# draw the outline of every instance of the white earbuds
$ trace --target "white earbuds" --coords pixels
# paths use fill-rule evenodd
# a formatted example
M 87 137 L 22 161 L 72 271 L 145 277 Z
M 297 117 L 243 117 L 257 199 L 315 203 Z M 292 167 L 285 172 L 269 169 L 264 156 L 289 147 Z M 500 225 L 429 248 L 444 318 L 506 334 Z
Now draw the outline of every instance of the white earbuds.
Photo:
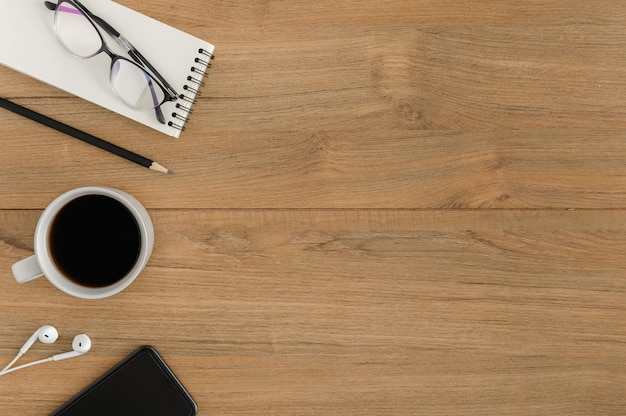
M 75 336 L 72 345 L 73 351 L 60 354 L 52 355 L 52 361 L 58 361 L 82 355 L 89 351 L 91 347 L 91 339 L 85 334 L 80 334 Z
M 16 356 L 5 368 L 0 371 L 0 376 L 27 367 L 50 361 L 58 361 L 82 355 L 89 351 L 91 347 L 91 339 L 85 334 L 80 334 L 75 336 L 72 345 L 73 351 L 54 355 L 48 358 L 21 365 L 17 367 L 11 368 L 16 361 L 38 340 L 44 343 L 50 344 L 55 342 L 58 337 L 58 332 L 52 325 L 44 325 L 37 330 L 26 342 L 20 349 L 19 353 Z
M 22 347 L 19 351 L 22 355 L 32 346 L 37 339 L 43 343 L 50 344 L 55 342 L 58 338 L 58 331 L 53 326 L 49 325 L 44 325 L 37 330 Z

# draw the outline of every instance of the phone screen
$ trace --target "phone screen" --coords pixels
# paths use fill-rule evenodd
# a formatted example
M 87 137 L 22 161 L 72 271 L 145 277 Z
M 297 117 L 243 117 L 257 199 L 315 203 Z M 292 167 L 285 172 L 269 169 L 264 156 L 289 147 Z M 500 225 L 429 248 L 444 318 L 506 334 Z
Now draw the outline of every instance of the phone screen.
M 82 415 L 99 416 L 103 415 L 130 416 L 146 415 L 157 416 L 194 416 L 197 412 L 197 407 L 194 401 L 156 351 L 151 347 L 142 347 L 131 354 L 65 404 L 50 415 L 53 416 L 75 416 Z

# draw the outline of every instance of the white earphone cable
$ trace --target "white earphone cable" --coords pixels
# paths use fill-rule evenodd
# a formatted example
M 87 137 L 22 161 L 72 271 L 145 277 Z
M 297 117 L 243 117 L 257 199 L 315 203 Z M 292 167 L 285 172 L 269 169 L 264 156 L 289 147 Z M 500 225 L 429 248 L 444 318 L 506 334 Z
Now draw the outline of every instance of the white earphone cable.
M 7 370 L 13 366 L 17 361 L 23 354 L 20 352 L 18 352 L 18 353 L 15 357 L 6 367 L 1 370 L 0 369 L 0 374 L 4 373 Z
M 2 370 L 4 371 L 0 372 L 0 376 L 10 373 L 14 371 L 35 365 L 51 361 L 53 360 L 52 357 L 48 357 L 48 358 L 24 364 L 7 370 Z

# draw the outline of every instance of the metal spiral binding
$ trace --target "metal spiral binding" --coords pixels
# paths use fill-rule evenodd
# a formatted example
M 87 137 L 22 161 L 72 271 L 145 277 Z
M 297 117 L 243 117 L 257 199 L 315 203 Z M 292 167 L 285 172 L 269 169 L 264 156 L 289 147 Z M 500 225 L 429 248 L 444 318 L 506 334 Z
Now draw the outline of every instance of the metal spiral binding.
M 186 78 L 187 82 L 183 87 L 184 93 L 179 95 L 180 102 L 175 105 L 177 111 L 173 112 L 171 116 L 174 120 L 167 122 L 169 126 L 181 131 L 185 130 L 184 126 L 192 112 L 192 105 L 196 102 L 195 97 L 200 96 L 200 88 L 205 86 L 204 78 L 207 76 L 208 69 L 211 68 L 211 60 L 215 58 L 210 52 L 202 48 L 198 49 L 198 55 L 193 62 L 199 65 L 190 67 L 191 74 Z

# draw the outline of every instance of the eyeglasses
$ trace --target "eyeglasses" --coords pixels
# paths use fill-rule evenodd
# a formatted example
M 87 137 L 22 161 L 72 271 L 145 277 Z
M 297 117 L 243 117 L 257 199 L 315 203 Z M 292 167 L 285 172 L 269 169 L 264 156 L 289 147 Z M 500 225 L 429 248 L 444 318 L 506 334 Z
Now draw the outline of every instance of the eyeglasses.
M 177 100 L 178 94 L 138 50 L 115 29 L 105 21 L 91 12 L 77 0 L 61 0 L 56 4 L 48 1 L 44 2 L 47 8 L 55 12 L 54 21 L 54 26 L 57 38 L 66 49 L 75 55 L 82 58 L 90 58 L 104 52 L 111 58 L 111 63 L 109 79 L 114 92 L 123 102 L 132 108 L 140 110 L 147 110 L 154 109 L 156 118 L 160 123 L 165 124 L 165 119 L 160 108 L 164 102 Z M 113 52 L 104 40 L 96 24 L 115 40 L 130 56 L 132 61 Z

